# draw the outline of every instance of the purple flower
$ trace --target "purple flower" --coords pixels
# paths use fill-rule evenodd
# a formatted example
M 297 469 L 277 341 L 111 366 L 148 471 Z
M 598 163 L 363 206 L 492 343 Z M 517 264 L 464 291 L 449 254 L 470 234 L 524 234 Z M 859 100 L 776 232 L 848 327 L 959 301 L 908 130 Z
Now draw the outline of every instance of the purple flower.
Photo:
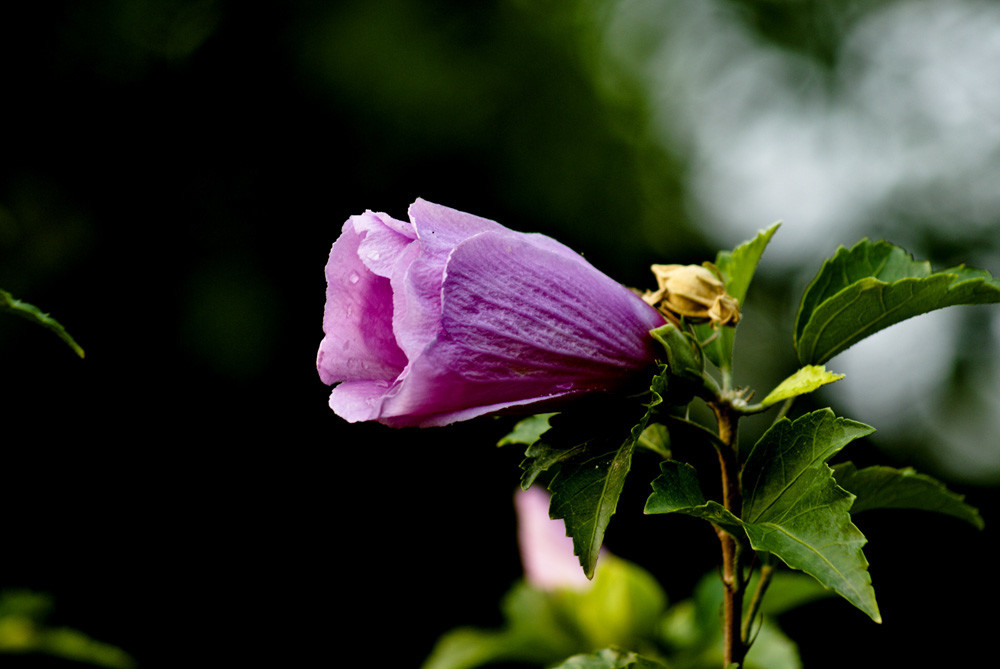
M 631 291 L 600 272 L 573 251 L 545 235 L 513 232 L 494 222 L 419 199 L 410 206 L 408 223 L 371 211 L 349 218 L 334 245 L 326 269 L 328 285 L 324 321 L 324 335 L 316 363 L 323 383 L 338 384 L 331 393 L 330 408 L 350 422 L 373 420 L 392 426 L 435 426 L 514 408 L 543 409 L 585 394 L 621 388 L 654 362 L 654 346 L 648 331 L 665 323 L 661 315 Z

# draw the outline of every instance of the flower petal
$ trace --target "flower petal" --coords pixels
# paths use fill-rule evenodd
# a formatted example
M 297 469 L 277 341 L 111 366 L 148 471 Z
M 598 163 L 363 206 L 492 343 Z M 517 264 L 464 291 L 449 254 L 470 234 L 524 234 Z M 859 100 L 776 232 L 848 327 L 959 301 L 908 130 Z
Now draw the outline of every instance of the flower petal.
M 317 366 L 321 379 L 328 384 L 345 380 L 369 379 L 394 380 L 408 362 L 393 338 L 391 325 L 392 293 L 389 280 L 372 272 L 359 257 L 358 251 L 363 236 L 357 232 L 354 223 L 358 217 L 353 217 L 344 224 L 342 234 L 333 245 L 326 268 L 327 288 L 323 327 L 325 336 L 321 343 L 317 358 Z
M 359 380 L 357 381 L 346 381 L 336 386 L 331 392 L 329 403 L 334 412 L 349 422 L 355 422 L 371 420 L 377 418 L 380 412 L 383 398 L 390 386 L 390 381 L 375 381 Z
M 554 399 L 618 387 L 653 362 L 653 342 L 647 331 L 664 324 L 662 316 L 633 293 L 600 272 L 555 241 L 498 229 L 463 240 L 452 252 L 443 286 L 441 331 L 416 358 L 412 358 L 398 385 L 386 397 L 381 416 L 395 424 L 409 419 L 415 424 L 438 424 L 511 407 L 550 402 Z
M 406 248 L 416 240 L 416 234 L 411 225 L 394 219 L 384 214 L 367 213 L 363 215 L 351 217 L 355 231 L 361 236 L 358 252 L 359 257 L 371 271 L 380 276 L 389 278 L 397 261 L 405 252 Z
M 413 252 L 397 266 L 399 271 L 392 276 L 394 299 L 393 327 L 398 345 L 410 360 L 415 359 L 437 335 L 441 316 L 441 291 L 449 255 L 457 244 L 486 230 L 503 230 L 502 226 L 492 221 L 453 209 L 418 199 L 408 208 L 414 234 L 419 238 L 419 253 Z

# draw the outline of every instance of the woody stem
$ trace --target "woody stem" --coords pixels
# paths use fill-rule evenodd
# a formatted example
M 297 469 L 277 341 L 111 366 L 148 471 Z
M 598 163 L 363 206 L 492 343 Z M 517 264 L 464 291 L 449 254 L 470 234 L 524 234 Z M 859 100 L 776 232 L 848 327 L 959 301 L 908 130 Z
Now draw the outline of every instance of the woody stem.
M 724 588 L 723 623 L 724 667 L 736 666 L 741 667 L 748 648 L 741 632 L 741 621 L 744 592 L 746 587 L 740 562 L 741 545 L 734 536 L 717 525 L 716 530 L 722 548 L 722 577 Z M 739 465 L 737 451 L 737 425 L 739 414 L 728 401 L 720 400 L 709 404 L 716 416 L 720 443 L 718 447 L 724 507 L 738 518 L 741 514 L 742 494 L 739 477 Z

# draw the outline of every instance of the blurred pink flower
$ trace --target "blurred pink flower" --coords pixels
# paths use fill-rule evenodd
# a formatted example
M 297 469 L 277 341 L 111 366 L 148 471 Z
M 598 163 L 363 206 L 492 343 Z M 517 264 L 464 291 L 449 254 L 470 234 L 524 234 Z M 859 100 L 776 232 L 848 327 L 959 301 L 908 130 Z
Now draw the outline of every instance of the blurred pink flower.
M 527 490 L 518 489 L 514 499 L 517 518 L 518 538 L 525 579 L 533 586 L 546 590 L 565 588 L 580 590 L 589 587 L 591 583 L 587 578 L 574 551 L 572 539 L 566 535 L 563 520 L 554 520 L 549 517 L 548 511 L 550 496 L 538 487 L 532 487 Z

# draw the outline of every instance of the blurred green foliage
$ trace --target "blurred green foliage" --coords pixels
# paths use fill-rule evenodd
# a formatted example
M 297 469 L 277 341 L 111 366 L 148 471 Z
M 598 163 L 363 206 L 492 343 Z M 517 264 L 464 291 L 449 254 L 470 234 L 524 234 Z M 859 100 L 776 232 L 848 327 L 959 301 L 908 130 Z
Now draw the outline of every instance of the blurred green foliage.
M 18 655 L 39 654 L 112 669 L 131 669 L 136 666 L 135 661 L 121 649 L 92 639 L 78 630 L 66 627 L 52 627 L 45 622 L 53 607 L 50 597 L 40 593 L 17 590 L 0 591 L 0 653 Z

